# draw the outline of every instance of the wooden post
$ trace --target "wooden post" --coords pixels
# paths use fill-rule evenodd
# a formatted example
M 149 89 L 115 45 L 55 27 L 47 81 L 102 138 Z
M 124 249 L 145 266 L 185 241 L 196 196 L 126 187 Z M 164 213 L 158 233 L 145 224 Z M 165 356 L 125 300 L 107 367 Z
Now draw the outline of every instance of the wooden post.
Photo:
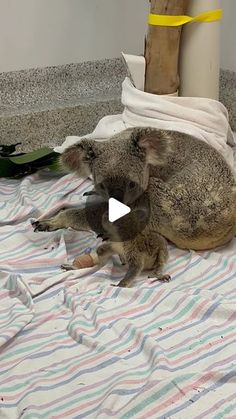
M 157 26 L 150 25 L 149 28 L 146 40 L 145 49 L 146 69 L 145 82 L 145 91 L 150 93 L 159 94 L 169 94 L 174 93 L 178 90 L 179 84 L 178 66 L 179 50 L 182 26 L 175 27 Z M 178 15 L 182 15 L 186 14 L 187 5 L 189 0 L 149 0 L 151 4 L 151 13 L 155 14 Z

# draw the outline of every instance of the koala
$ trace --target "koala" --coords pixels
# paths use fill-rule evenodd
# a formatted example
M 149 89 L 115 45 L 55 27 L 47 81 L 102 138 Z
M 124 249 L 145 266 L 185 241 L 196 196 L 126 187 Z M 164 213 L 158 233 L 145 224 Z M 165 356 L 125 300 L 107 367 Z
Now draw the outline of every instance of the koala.
M 133 211 L 127 215 L 119 219 L 113 223 L 109 222 L 107 214 L 104 214 L 103 219 L 103 224 L 107 240 L 97 248 L 97 254 L 101 264 L 106 263 L 107 259 L 114 254 L 118 254 L 123 264 L 128 265 L 128 269 L 123 279 L 119 282 L 117 286 L 122 287 L 128 287 L 141 272 L 146 270 L 150 271 L 149 277 L 155 277 L 156 280 L 164 282 L 169 282 L 171 278 L 170 275 L 161 273 L 168 258 L 167 243 L 163 237 L 155 231 L 151 230 L 148 225 L 141 231 L 131 239 L 126 240 L 122 239 L 131 224 L 134 227 L 139 220 L 139 217 L 135 217 Z
M 140 222 L 141 217 L 136 215 L 134 211 L 117 220 L 113 223 L 108 221 L 108 215 L 106 211 L 102 217 L 102 224 L 105 232 L 99 236 L 105 241 L 97 248 L 98 264 L 102 267 L 112 255 L 119 255 L 122 264 L 129 266 L 123 279 L 119 282 L 117 286 L 122 287 L 129 287 L 135 278 L 143 271 L 150 271 L 149 276 L 158 281 L 165 282 L 169 282 L 171 278 L 170 275 L 161 273 L 168 258 L 167 241 L 155 231 L 151 230 L 148 225 L 138 233 L 127 239 L 124 238 L 131 225 L 134 230 L 140 230 L 136 224 Z M 76 270 L 77 268 L 72 265 L 64 264 L 61 269 L 68 270 Z
M 77 144 L 65 150 L 61 157 L 61 162 L 64 167 L 82 177 L 92 176 L 94 184 L 94 191 L 106 199 L 110 197 L 116 198 L 133 209 L 137 207 L 141 195 L 145 192 L 150 204 L 150 213 L 148 225 L 149 230 L 156 232 L 182 249 L 205 250 L 224 245 L 232 239 L 236 230 L 236 183 L 234 175 L 230 168 L 220 153 L 206 143 L 187 134 L 171 131 L 166 131 L 150 128 L 141 128 L 137 127 L 128 129 L 114 136 L 107 142 L 99 142 L 89 139 L 84 139 Z M 36 221 L 34 225 L 35 231 L 50 231 L 62 228 L 72 227 L 78 230 L 90 230 L 85 209 L 68 209 L 47 220 Z M 98 214 L 99 208 L 91 208 L 91 214 L 95 219 Z

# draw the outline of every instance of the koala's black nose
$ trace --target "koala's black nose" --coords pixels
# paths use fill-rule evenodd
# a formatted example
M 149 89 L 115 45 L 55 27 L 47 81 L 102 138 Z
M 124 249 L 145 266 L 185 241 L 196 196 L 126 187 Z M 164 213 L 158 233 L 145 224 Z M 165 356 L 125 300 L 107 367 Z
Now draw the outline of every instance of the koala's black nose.
M 109 192 L 109 196 L 112 198 L 114 198 L 119 201 L 123 202 L 124 195 L 124 191 L 122 189 L 118 188 L 113 188 L 115 189 L 110 189 Z

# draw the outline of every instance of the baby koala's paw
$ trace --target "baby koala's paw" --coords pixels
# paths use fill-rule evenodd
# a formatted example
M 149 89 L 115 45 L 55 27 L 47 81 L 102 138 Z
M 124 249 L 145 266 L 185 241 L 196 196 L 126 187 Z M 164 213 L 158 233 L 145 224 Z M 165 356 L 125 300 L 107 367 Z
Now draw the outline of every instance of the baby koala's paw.
M 113 284 L 111 285 L 117 287 L 128 288 L 130 286 L 130 282 L 121 280 L 118 284 Z
M 105 233 L 99 233 L 97 236 L 97 238 L 101 238 L 103 240 L 101 241 L 105 241 L 109 240 L 109 238 L 108 234 L 104 232 Z
M 171 278 L 172 277 L 168 274 L 158 274 L 154 272 L 153 273 L 153 274 L 148 276 L 148 278 L 154 279 L 153 280 L 153 282 L 157 281 L 162 282 L 170 282 Z
M 62 264 L 61 267 L 62 270 L 67 271 L 74 270 L 79 269 L 74 266 L 70 264 Z

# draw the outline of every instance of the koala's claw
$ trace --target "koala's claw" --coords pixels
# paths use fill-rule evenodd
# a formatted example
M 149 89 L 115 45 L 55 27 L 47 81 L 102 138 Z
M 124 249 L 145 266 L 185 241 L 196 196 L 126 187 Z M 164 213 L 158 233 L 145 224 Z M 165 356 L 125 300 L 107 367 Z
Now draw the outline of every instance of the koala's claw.
M 117 287 L 128 288 L 129 287 L 129 283 L 125 282 L 124 283 L 122 279 L 118 284 L 113 284 L 111 285 Z
M 102 241 L 107 241 L 109 238 L 103 233 L 99 233 L 97 236 L 97 238 L 102 238 Z
M 172 277 L 168 274 L 164 274 L 166 275 L 161 275 L 156 278 L 156 280 L 160 281 L 161 282 L 170 282 L 171 278 Z
M 171 278 L 172 277 L 168 274 L 159 274 L 161 275 L 157 275 L 156 278 L 155 277 L 154 279 L 152 275 L 148 276 L 148 278 L 152 278 L 153 280 L 153 282 L 157 281 L 161 282 L 165 282 L 166 283 L 170 282 Z
M 41 228 L 40 221 L 36 221 L 31 223 L 34 230 L 34 232 L 41 231 L 42 231 Z
M 58 228 L 52 225 L 47 221 L 36 221 L 32 223 L 32 227 L 34 228 L 34 232 L 48 232 L 53 231 L 58 229 Z
M 72 266 L 74 265 L 66 264 L 62 264 L 61 267 L 61 269 L 65 271 L 76 270 L 76 267 Z
M 88 196 L 97 195 L 97 193 L 96 192 L 92 190 L 93 191 L 88 191 L 83 193 L 83 196 Z

